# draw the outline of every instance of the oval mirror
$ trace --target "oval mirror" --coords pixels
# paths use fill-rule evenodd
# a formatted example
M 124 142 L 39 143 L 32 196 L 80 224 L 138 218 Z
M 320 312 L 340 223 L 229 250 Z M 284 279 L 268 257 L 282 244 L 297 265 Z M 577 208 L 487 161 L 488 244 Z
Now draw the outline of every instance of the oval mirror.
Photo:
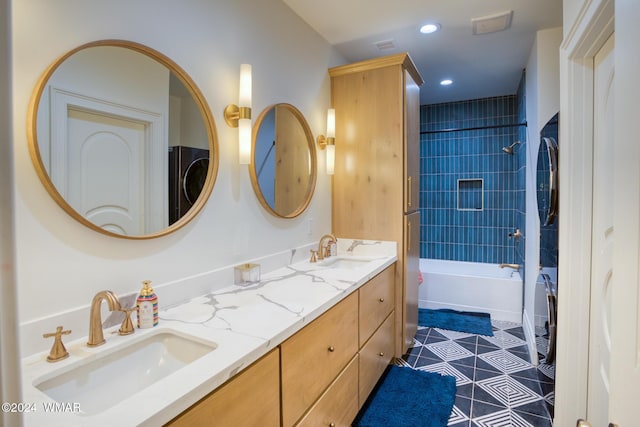
M 556 141 L 553 137 L 542 137 L 539 148 L 537 162 L 537 200 L 541 226 L 547 226 L 553 224 L 557 214 L 558 192 L 558 177 L 557 173 L 558 157 L 558 149 Z
M 39 177 L 49 193 L 68 214 L 86 226 L 103 234 L 130 239 L 146 239 L 164 235 L 183 227 L 203 208 L 213 188 L 218 168 L 218 148 L 214 121 L 204 97 L 190 77 L 168 57 L 146 46 L 123 40 L 103 40 L 83 45 L 65 54 L 47 68 L 35 88 L 29 108 L 28 123 L 29 151 Z M 196 177 L 185 183 L 188 170 L 196 171 Z
M 266 210 L 278 217 L 292 218 L 301 214 L 309 204 L 315 187 L 316 177 L 316 153 L 313 137 L 308 124 L 300 111 L 290 104 L 282 103 L 267 107 L 259 116 L 253 129 L 253 157 L 250 167 L 251 181 L 255 192 L 260 202 Z

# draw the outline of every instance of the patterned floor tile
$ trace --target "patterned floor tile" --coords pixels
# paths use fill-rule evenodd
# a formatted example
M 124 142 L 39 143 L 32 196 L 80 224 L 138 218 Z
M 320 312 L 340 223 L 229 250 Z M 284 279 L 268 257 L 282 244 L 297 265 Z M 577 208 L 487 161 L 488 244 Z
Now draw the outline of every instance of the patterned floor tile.
M 442 360 L 447 361 L 462 359 L 473 355 L 473 353 L 453 341 L 447 340 L 448 341 L 443 341 L 427 344 L 424 346 L 433 353 L 440 357 Z
M 448 421 L 448 426 L 468 425 L 469 420 L 469 416 L 456 406 L 454 405 L 452 412 Z
M 539 363 L 538 367 L 538 371 L 545 375 L 548 379 L 553 380 L 555 377 L 555 364 L 551 364 L 551 365 L 544 363 Z
M 515 412 L 508 410 L 501 410 L 503 411 L 494 412 L 477 418 L 473 418 L 473 425 L 480 427 L 538 427 L 531 424 Z
M 470 378 L 465 375 L 457 369 L 448 363 L 444 362 L 440 363 L 422 367 L 415 369 L 430 372 L 438 373 L 442 375 L 448 375 L 452 376 L 456 378 L 456 386 L 460 386 L 466 384 L 472 383 L 472 378 Z
M 541 362 L 537 367 L 530 363 L 529 351 L 521 324 L 492 320 L 494 337 L 483 336 L 440 329 L 419 327 L 412 346 L 398 364 L 416 369 L 455 376 L 457 388 L 455 404 L 448 425 L 452 427 L 552 427 L 555 365 L 545 365 L 542 350 L 546 353 L 547 341 L 543 335 L 535 339 Z M 546 333 L 546 329 L 542 328 L 536 332 Z
M 496 350 L 496 351 L 485 353 L 478 356 L 482 360 L 493 366 L 502 372 L 510 374 L 530 368 L 531 364 L 527 361 L 505 350 Z

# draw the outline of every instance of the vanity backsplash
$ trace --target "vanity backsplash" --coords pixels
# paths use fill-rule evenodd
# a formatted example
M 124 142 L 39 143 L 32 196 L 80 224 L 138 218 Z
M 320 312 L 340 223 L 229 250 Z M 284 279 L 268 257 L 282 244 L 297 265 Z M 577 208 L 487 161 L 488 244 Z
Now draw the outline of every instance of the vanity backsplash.
M 66 337 L 66 341 L 72 341 L 88 335 L 90 303 L 92 299 L 88 298 L 86 305 L 51 316 L 40 318 L 20 325 L 20 341 L 22 357 L 48 350 L 51 344 L 48 340 L 42 338 L 42 334 L 60 325 L 67 329 L 71 329 L 72 333 Z M 209 271 L 182 278 L 182 279 L 166 283 L 154 283 L 154 288 L 162 305 L 162 310 L 189 300 L 195 297 L 209 293 L 233 284 L 234 280 L 234 264 Z M 315 242 L 303 246 L 238 263 L 239 264 L 246 262 L 260 265 L 261 272 L 266 273 L 288 265 L 309 259 L 310 251 L 318 246 Z M 142 279 L 153 279 L 153 272 L 140 272 L 140 277 L 131 281 L 131 293 L 117 295 L 124 308 L 134 305 L 139 289 L 139 284 Z M 104 329 L 122 323 L 123 312 L 114 312 L 104 316 Z

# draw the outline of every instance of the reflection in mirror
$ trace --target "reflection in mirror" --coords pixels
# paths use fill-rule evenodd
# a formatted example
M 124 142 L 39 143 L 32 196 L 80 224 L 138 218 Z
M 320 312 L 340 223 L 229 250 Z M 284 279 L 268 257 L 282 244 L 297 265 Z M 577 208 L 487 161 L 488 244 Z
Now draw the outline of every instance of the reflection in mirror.
M 540 262 L 542 266 L 556 268 L 558 260 L 558 230 L 557 226 L 558 202 L 558 146 L 557 142 L 558 134 L 558 113 L 542 128 L 537 163 L 537 197 L 540 220 Z
M 213 187 L 218 167 L 217 147 L 214 122 L 203 96 L 188 75 L 175 63 L 160 53 L 140 44 L 117 40 L 104 40 L 81 46 L 62 56 L 47 69 L 36 86 L 29 109 L 28 125 L 30 154 L 41 181 L 58 204 L 81 223 L 101 233 L 124 238 L 142 239 L 160 236 L 182 227 L 202 209 Z M 198 175 L 188 185 L 184 182 L 191 165 L 197 161 Z
M 253 138 L 253 158 L 250 170 L 253 188 L 263 207 L 275 216 L 287 218 L 296 217 L 304 211 L 310 202 L 315 187 L 316 175 L 316 158 L 315 147 L 310 129 L 302 113 L 290 104 L 281 103 L 267 107 L 258 118 L 254 127 Z
M 546 349 L 539 347 L 539 352 L 545 356 L 540 363 L 547 364 L 553 363 L 555 357 L 558 286 L 558 199 L 558 113 L 542 128 L 537 163 L 537 197 L 540 220 L 540 272 L 537 283 L 535 295 L 536 302 L 535 307 L 536 325 L 546 328 L 542 338 L 548 338 Z

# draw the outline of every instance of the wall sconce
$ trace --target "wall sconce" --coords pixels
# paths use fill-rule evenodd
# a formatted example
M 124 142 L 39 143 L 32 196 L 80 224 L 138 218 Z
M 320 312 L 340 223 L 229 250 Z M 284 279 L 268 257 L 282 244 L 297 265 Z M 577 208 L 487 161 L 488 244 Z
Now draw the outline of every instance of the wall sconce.
M 232 104 L 227 105 L 224 111 L 224 118 L 228 126 L 239 128 L 239 164 L 250 164 L 251 160 L 251 113 L 252 91 L 252 85 L 251 64 L 241 64 L 240 71 L 240 77 L 239 98 L 238 105 Z
M 335 159 L 335 109 L 328 109 L 327 118 L 327 126 L 326 135 L 319 135 L 317 138 L 317 142 L 321 150 L 326 150 L 326 171 L 328 175 L 334 175 Z

